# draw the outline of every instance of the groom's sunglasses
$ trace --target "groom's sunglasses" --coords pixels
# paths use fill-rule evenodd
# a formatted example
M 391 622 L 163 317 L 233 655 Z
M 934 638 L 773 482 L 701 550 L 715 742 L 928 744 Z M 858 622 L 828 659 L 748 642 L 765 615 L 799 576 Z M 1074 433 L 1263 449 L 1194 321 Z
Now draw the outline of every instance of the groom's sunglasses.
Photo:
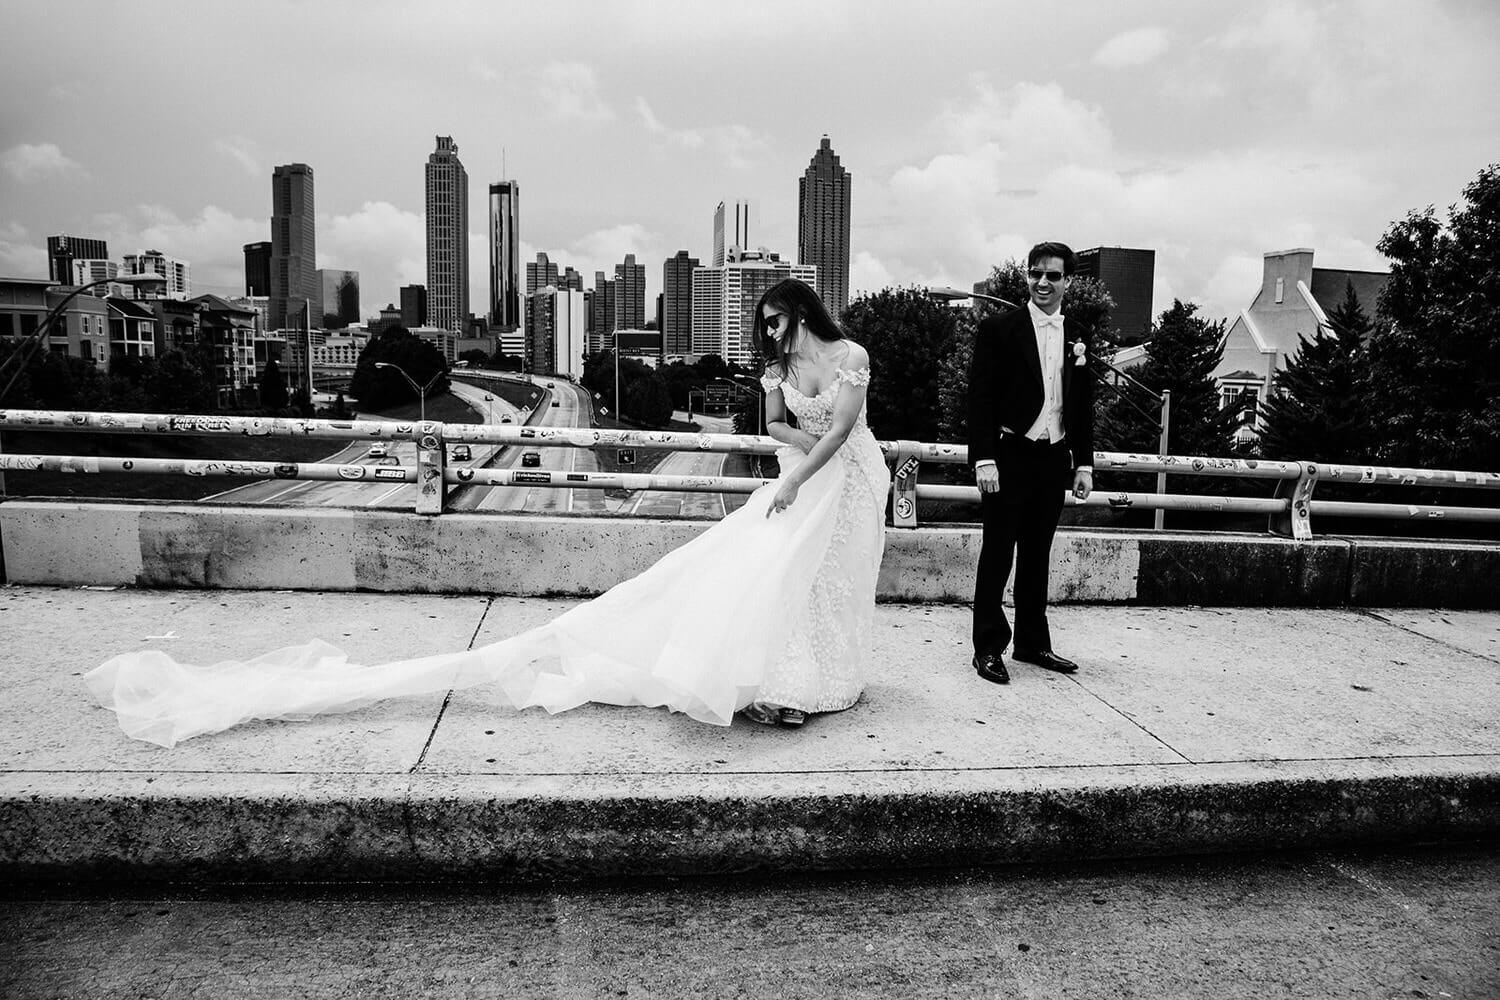
M 1058 283 L 1063 279 L 1064 273 L 1059 270 L 1045 270 L 1033 268 L 1026 272 L 1029 279 L 1033 281 L 1039 281 L 1044 278 L 1051 283 Z

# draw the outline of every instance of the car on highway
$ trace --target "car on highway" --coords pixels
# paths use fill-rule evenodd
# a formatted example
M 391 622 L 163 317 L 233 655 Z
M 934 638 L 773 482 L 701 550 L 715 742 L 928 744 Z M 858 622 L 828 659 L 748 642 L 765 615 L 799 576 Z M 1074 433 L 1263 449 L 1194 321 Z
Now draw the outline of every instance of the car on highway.
M 456 461 L 468 461 L 472 460 L 472 452 L 470 446 L 466 444 L 459 444 L 452 447 L 451 458 Z
M 535 451 L 528 451 L 522 454 L 521 463 L 523 467 L 536 467 L 540 466 L 541 462 L 539 453 Z
M 508 414 L 502 414 L 500 421 L 502 423 L 513 423 L 512 417 Z
M 554 399 L 550 402 L 552 407 L 558 407 L 560 404 L 559 400 Z
M 371 445 L 368 451 L 368 456 L 376 458 L 385 457 L 389 454 L 388 447 L 385 443 L 378 442 Z
M 550 389 L 555 388 L 555 381 L 548 381 L 545 386 Z

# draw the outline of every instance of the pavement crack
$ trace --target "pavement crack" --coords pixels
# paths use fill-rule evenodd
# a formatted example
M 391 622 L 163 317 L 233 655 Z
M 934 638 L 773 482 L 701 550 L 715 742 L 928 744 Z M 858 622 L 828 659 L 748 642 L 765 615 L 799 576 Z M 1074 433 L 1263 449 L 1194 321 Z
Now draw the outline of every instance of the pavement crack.
M 1153 740 L 1181 759 L 1183 763 L 1192 764 L 1197 763 L 1148 729 L 1135 719 L 1107 701 L 1085 686 L 1076 678 L 1069 678 L 1079 689 L 1139 729 Z
M 416 773 L 422 766 L 453 696 L 454 690 L 450 688 L 445 694 L 423 746 L 408 773 Z M 491 596 L 486 602 L 468 642 L 467 649 L 471 651 L 495 602 L 495 597 Z
M 1486 660 L 1493 663 L 1500 663 L 1500 657 L 1492 656 L 1482 652 L 1457 645 L 1442 639 L 1432 636 L 1396 622 L 1378 613 L 1367 609 L 1356 608 L 1352 610 L 1358 614 L 1371 618 L 1393 628 L 1462 654 Z

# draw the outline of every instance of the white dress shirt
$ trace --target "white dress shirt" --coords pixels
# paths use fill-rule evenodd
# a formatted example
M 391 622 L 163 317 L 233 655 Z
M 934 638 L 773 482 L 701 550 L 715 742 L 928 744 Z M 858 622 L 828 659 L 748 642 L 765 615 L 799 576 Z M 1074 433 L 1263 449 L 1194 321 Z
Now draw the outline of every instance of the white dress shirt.
M 1050 315 L 1039 309 L 1034 302 L 1028 301 L 1027 306 L 1036 336 L 1043 383 L 1043 404 L 1036 419 L 1024 436 L 1033 441 L 1047 440 L 1056 443 L 1064 438 L 1063 413 L 1064 313 L 1060 310 Z M 995 461 L 986 459 L 974 463 L 977 469 L 995 465 Z M 1079 470 L 1092 472 L 1092 465 L 1078 465 Z

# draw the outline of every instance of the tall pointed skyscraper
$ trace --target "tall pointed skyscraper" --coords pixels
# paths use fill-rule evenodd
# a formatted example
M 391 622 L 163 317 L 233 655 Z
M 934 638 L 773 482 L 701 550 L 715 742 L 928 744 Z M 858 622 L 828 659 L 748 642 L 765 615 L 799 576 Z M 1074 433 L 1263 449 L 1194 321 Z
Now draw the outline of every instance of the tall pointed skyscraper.
M 436 136 L 436 150 L 430 155 L 425 168 L 428 317 L 431 324 L 445 330 L 462 331 L 469 312 L 468 243 L 468 176 L 458 156 L 458 148 L 450 136 Z
M 847 304 L 848 296 L 851 175 L 841 166 L 838 156 L 832 151 L 829 137 L 825 135 L 799 183 L 799 219 L 798 258 L 800 263 L 817 265 L 821 299 L 836 318 Z
M 616 307 L 615 312 L 615 329 L 643 329 L 645 321 L 645 266 L 637 263 L 635 254 L 626 254 L 623 262 L 615 265 Z
M 523 321 L 521 304 L 518 217 L 519 185 L 512 179 L 489 184 L 490 294 L 490 323 L 500 329 L 517 329 Z
M 323 317 L 318 313 L 321 291 L 316 271 L 314 175 L 311 167 L 300 162 L 275 167 L 273 171 L 273 213 L 271 219 L 270 297 L 268 322 L 274 328 L 301 327 L 304 302 L 309 306 L 309 319 L 312 325 L 321 326 Z

